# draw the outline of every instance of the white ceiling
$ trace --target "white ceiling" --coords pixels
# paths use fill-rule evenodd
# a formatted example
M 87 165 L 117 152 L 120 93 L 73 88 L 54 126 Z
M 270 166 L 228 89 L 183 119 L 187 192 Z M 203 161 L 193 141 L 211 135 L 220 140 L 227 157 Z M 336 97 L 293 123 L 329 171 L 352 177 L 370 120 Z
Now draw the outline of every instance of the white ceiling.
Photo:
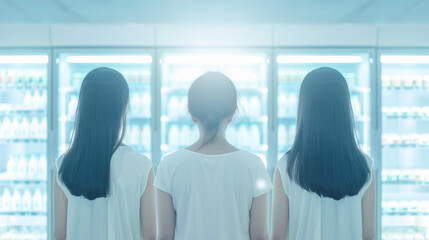
M 214 0 L 210 1 L 184 0 L 0 0 L 0 24 L 17 23 L 44 23 L 48 24 L 65 23 L 200 23 L 311 23 L 362 23 L 369 24 L 373 23 L 380 24 L 429 24 L 429 0 L 279 0 Z

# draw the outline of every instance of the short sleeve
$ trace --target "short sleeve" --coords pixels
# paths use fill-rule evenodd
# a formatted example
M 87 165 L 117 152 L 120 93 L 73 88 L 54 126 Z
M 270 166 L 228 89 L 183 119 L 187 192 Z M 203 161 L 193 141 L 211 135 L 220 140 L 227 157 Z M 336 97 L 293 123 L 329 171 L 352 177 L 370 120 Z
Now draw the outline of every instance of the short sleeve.
M 254 180 L 253 187 L 253 198 L 255 198 L 264 194 L 268 192 L 272 189 L 272 185 L 271 180 L 265 167 L 261 160 L 258 158 L 256 161 L 255 171 L 253 179 Z
M 369 176 L 366 183 L 363 186 L 360 192 L 360 195 L 364 195 L 367 190 L 371 184 L 373 180 L 374 169 L 374 165 L 373 161 L 369 156 L 365 156 L 367 161 L 368 166 L 370 173 L 369 171 Z
M 171 194 L 170 187 L 168 183 L 168 179 L 165 177 L 167 176 L 165 167 L 165 163 L 166 162 L 162 161 L 161 162 L 157 169 L 155 178 L 154 183 L 155 188 L 156 188 L 167 193 Z
M 141 185 L 140 190 L 140 195 L 141 197 L 144 193 L 146 189 L 148 178 L 151 171 L 153 169 L 151 161 L 147 158 L 145 156 L 142 160 L 144 163 L 142 167 Z
M 288 197 L 290 190 L 289 192 L 290 186 L 290 179 L 286 171 L 287 161 L 287 157 L 286 155 L 279 159 L 276 169 L 277 169 L 280 175 L 280 179 L 282 183 L 284 192 Z

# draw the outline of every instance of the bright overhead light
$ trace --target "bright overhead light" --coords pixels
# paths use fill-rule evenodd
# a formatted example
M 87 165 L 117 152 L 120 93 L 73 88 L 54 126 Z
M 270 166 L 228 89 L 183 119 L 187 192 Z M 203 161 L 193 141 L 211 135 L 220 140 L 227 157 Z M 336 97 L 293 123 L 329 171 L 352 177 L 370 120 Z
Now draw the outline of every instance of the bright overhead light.
M 198 55 L 184 55 L 180 56 L 168 56 L 164 58 L 164 63 L 175 64 L 213 64 L 217 65 L 228 64 L 254 64 L 265 63 L 265 58 L 260 56 L 248 55 L 202 55 L 204 56 Z
M 278 56 L 277 58 L 277 62 L 280 63 L 359 63 L 363 62 L 363 58 L 360 56 L 305 56 L 302 55 L 298 56 Z
M 381 64 L 382 63 L 425 63 L 429 63 L 429 56 L 415 55 L 384 55 L 380 57 Z
M 65 59 L 69 63 L 151 63 L 152 61 L 152 57 L 150 56 L 70 56 Z
M 3 55 L 1 56 L 0 57 L 0 63 L 10 64 L 29 63 L 48 63 L 49 61 L 49 57 L 45 55 Z

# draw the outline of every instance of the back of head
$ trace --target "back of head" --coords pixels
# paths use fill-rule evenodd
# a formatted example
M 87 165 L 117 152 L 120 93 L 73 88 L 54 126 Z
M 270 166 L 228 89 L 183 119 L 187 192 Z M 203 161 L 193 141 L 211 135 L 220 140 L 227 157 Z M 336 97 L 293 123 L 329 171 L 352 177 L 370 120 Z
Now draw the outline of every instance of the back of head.
M 340 72 L 332 68 L 322 67 L 314 70 L 307 74 L 301 85 L 298 108 L 297 130 L 292 149 L 288 152 L 288 173 L 302 188 L 316 193 L 320 196 L 329 197 L 337 200 L 349 196 L 356 195 L 368 179 L 369 169 L 364 154 L 360 151 L 356 135 L 349 91 L 346 80 Z
M 110 161 L 114 152 L 122 141 L 124 135 L 126 122 L 125 113 L 128 104 L 129 94 L 129 89 L 127 83 L 122 74 L 115 70 L 110 68 L 97 68 L 88 73 L 84 79 L 81 88 L 73 133 L 70 146 L 63 159 L 59 172 L 61 179 L 73 195 L 78 196 L 82 195 L 86 198 L 92 200 L 99 197 L 106 197 L 109 190 L 110 168 Z
M 188 94 L 188 109 L 190 114 L 200 122 L 205 131 L 207 137 L 203 144 L 205 144 L 213 140 L 216 136 L 222 121 L 233 115 L 237 108 L 237 94 L 236 89 L 232 81 L 222 73 L 216 72 L 207 72 L 195 80 L 190 87 Z

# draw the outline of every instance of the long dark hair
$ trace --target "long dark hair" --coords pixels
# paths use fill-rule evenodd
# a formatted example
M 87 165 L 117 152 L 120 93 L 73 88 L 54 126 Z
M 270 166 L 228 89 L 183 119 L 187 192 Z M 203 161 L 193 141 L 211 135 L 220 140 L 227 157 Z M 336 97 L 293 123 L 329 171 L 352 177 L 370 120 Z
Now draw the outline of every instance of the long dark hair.
M 61 179 L 73 196 L 79 196 L 83 195 L 86 199 L 92 200 L 101 197 L 106 197 L 109 192 L 110 168 L 110 163 L 112 155 L 121 143 L 124 136 L 126 124 L 125 113 L 129 98 L 129 89 L 127 83 L 122 74 L 113 69 L 102 67 L 93 70 L 87 74 L 82 83 L 77 110 L 74 129 L 70 146 L 63 159 L 59 172 Z
M 369 177 L 369 169 L 365 156 L 360 150 L 356 134 L 349 92 L 347 82 L 340 72 L 332 68 L 325 67 L 314 70 L 307 74 L 301 85 L 298 108 L 297 129 L 292 149 L 287 153 L 288 160 L 287 171 L 290 177 L 303 188 L 320 196 L 332 198 L 338 200 L 348 196 L 353 196 L 358 193 Z
M 206 134 L 201 147 L 210 142 L 217 136 L 221 121 L 233 115 L 237 108 L 237 91 L 232 81 L 225 75 L 219 72 L 207 72 L 195 80 L 192 84 L 188 92 L 188 110 L 190 114 L 201 122 Z

